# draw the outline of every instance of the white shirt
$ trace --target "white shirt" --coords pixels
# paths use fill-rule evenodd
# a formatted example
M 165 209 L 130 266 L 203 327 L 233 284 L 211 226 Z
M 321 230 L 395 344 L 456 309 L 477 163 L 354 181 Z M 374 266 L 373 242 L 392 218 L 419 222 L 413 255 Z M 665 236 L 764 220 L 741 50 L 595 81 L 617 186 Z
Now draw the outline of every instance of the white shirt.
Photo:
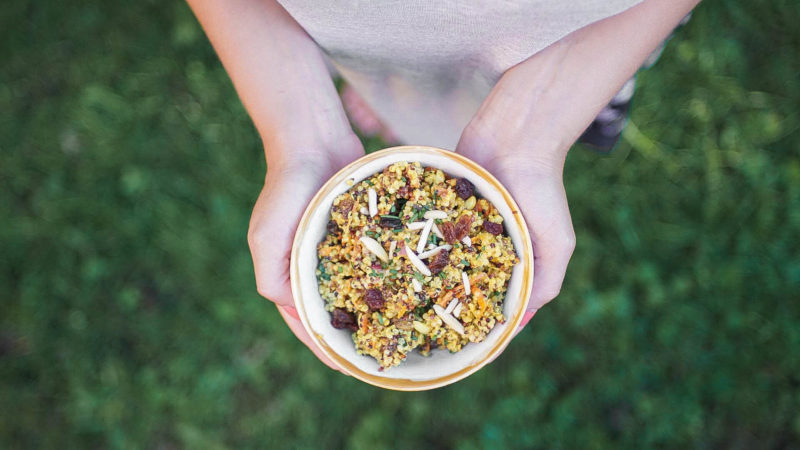
M 324 50 L 344 78 L 364 99 L 399 139 L 405 143 L 434 146 L 453 149 L 457 143 L 462 131 L 492 88 L 506 70 L 579 28 L 624 11 L 642 0 L 542 0 L 520 1 L 350 0 L 317 1 L 313 0 L 277 0 Z

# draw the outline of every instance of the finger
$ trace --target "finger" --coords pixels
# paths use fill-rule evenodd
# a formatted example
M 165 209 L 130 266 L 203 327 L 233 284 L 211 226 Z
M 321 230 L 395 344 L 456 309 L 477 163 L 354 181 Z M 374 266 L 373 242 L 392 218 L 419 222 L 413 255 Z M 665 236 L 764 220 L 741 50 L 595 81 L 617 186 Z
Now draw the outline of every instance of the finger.
M 288 182 L 280 182 L 286 178 L 277 176 L 268 181 L 256 203 L 248 234 L 248 241 L 253 259 L 257 290 L 263 296 L 282 306 L 292 306 L 293 302 L 291 291 L 289 270 L 291 251 L 295 230 L 309 198 L 316 192 L 318 182 L 307 180 L 303 177 L 296 181 Z
M 555 231 L 538 234 L 535 225 L 531 229 L 534 252 L 534 278 L 531 299 L 528 306 L 528 310 L 537 310 L 558 296 L 563 282 L 568 264 L 575 247 L 575 239 L 571 224 L 567 218 L 568 223 L 559 224 L 554 227 Z
M 519 177 L 509 181 L 515 190 L 524 193 L 517 196 L 520 208 L 527 222 L 533 246 L 534 258 L 533 286 L 528 310 L 537 310 L 556 297 L 560 292 L 568 264 L 575 247 L 575 237 L 564 188 L 559 177 L 541 177 L 532 184 L 530 180 L 521 183 Z
M 331 369 L 344 373 L 325 355 L 318 348 L 313 342 L 311 338 L 306 331 L 299 319 L 292 316 L 287 310 L 289 308 L 285 308 L 279 305 L 276 305 L 279 312 L 286 323 L 297 338 L 311 350 L 318 359 Z
M 525 327 L 538 310 L 529 310 L 524 313 L 524 314 L 523 318 L 520 324 L 514 333 L 514 336 L 518 335 Z

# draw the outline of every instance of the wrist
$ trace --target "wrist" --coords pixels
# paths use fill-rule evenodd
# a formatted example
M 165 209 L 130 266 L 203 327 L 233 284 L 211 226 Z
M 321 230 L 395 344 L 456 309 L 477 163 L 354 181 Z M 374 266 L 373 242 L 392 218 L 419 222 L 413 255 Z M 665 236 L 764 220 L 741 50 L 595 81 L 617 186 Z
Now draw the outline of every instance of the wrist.
M 324 165 L 338 168 L 363 155 L 364 151 L 362 143 L 350 128 L 334 133 L 280 133 L 269 135 L 262 135 L 266 160 L 269 167 L 289 170 L 311 165 Z

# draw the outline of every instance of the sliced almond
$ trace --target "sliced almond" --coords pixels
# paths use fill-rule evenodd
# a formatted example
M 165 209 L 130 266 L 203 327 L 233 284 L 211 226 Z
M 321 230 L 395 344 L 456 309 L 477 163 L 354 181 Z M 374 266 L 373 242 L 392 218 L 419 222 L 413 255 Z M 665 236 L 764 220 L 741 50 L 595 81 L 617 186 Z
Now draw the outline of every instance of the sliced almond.
M 426 223 L 424 228 L 422 230 L 416 250 L 417 254 L 421 252 L 425 249 L 425 245 L 428 239 L 432 226 L 434 222 L 433 219 L 429 219 Z
M 423 217 L 426 219 L 447 219 L 449 215 L 445 212 L 440 210 L 433 210 L 425 212 Z
M 470 247 L 473 245 L 469 236 L 465 236 L 461 241 L 462 241 L 462 243 L 468 247 Z
M 411 281 L 414 292 L 421 292 L 422 290 L 422 286 L 420 282 L 415 278 L 414 279 L 413 277 Z
M 407 229 L 412 231 L 416 230 L 420 230 L 424 228 L 428 222 L 422 221 L 418 222 L 414 222 L 407 225 Z
M 436 314 L 441 318 L 443 322 L 458 333 L 463 336 L 465 332 L 463 325 L 456 319 L 451 315 L 445 311 L 446 310 L 437 304 L 433 304 L 433 308 Z
M 458 303 L 452 313 L 453 316 L 455 317 L 459 317 L 461 312 L 464 305 L 462 303 Z
M 384 262 L 388 262 L 388 255 L 382 245 L 372 238 L 367 236 L 363 236 L 359 238 L 359 239 L 365 247 L 368 250 L 375 255 Z
M 425 276 L 431 276 L 431 272 L 428 268 L 410 248 L 406 245 L 404 246 L 406 255 L 413 266 Z
M 368 198 L 369 214 L 371 218 L 378 214 L 377 203 L 377 192 L 372 188 L 368 188 Z
M 462 280 L 464 287 L 464 292 L 467 297 L 471 294 L 471 288 L 469 278 L 465 271 L 464 273 L 462 270 L 461 277 L 462 275 Z
M 393 257 L 394 252 L 396 248 L 397 242 L 395 241 L 391 241 L 390 243 L 388 255 L 389 259 L 392 259 Z
M 360 213 L 365 216 L 368 216 L 369 214 L 369 209 L 368 211 L 367 207 L 361 207 L 360 209 Z
M 451 314 L 455 308 L 459 303 L 457 299 L 453 299 L 448 305 L 445 310 L 448 314 Z
M 452 246 L 448 244 L 443 244 L 445 245 L 438 246 L 434 248 L 421 253 L 417 256 L 421 259 L 426 259 L 436 255 L 437 254 L 443 250 L 448 250 L 452 249 Z

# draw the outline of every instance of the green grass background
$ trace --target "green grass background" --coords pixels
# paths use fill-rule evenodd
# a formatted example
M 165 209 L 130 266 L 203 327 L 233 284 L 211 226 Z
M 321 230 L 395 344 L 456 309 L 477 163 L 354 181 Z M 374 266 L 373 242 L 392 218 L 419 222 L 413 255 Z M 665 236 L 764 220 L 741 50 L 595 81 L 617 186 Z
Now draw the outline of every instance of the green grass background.
M 568 159 L 565 176 L 578 242 L 560 299 L 544 309 L 496 362 L 460 383 L 431 392 L 402 393 L 380 390 L 326 369 L 287 330 L 271 303 L 257 296 L 246 240 L 248 217 L 266 171 L 259 140 L 227 77 L 187 6 L 180 2 L 68 2 L 12 0 L 0 12 L 0 300 L 0 448 L 352 448 L 356 449 L 448 447 L 463 448 L 800 448 L 800 4 L 796 0 L 706 1 L 668 46 L 658 65 L 640 75 L 632 118 L 620 147 L 606 157 L 576 147 Z

